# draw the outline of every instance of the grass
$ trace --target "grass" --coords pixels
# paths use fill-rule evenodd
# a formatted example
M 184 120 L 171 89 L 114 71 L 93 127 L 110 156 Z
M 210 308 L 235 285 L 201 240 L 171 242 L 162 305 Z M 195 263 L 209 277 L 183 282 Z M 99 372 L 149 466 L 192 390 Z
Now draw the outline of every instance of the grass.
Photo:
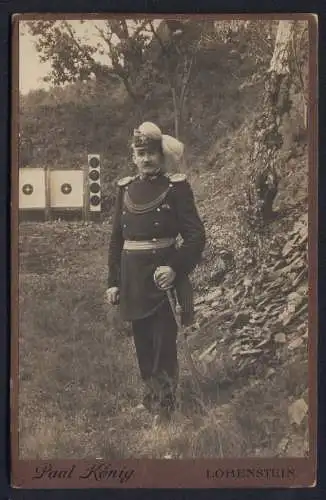
M 73 458 L 98 457 L 112 459 L 132 457 L 169 458 L 218 457 L 239 457 L 252 456 L 258 453 L 275 456 L 278 444 L 284 436 L 293 433 L 287 417 L 287 401 L 306 387 L 306 372 L 293 363 L 292 368 L 281 367 L 279 375 L 272 380 L 251 379 L 231 382 L 224 390 L 217 390 L 222 369 L 232 375 L 236 367 L 228 366 L 227 354 L 223 353 L 221 368 L 211 371 L 212 383 L 207 396 L 198 404 L 192 389 L 191 378 L 181 348 L 180 353 L 181 372 L 178 409 L 171 423 L 164 427 L 154 430 L 150 416 L 136 414 L 134 410 L 141 396 L 141 387 L 133 343 L 128 326 L 120 321 L 117 309 L 108 306 L 105 301 L 107 249 L 109 226 L 107 222 L 91 224 L 61 222 L 57 223 L 20 223 L 20 281 L 19 285 L 20 315 L 20 338 L 19 347 L 20 369 L 19 404 L 20 452 L 22 458 Z M 303 453 L 305 442 L 300 443 L 298 453 Z

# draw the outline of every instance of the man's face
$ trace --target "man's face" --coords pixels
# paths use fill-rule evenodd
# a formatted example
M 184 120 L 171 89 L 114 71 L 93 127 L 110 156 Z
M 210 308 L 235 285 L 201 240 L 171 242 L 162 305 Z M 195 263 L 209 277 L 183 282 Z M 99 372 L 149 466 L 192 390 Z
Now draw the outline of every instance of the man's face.
M 138 169 L 140 174 L 152 175 L 158 172 L 161 168 L 163 161 L 163 157 L 160 151 L 156 149 L 142 148 L 134 148 L 133 159 Z

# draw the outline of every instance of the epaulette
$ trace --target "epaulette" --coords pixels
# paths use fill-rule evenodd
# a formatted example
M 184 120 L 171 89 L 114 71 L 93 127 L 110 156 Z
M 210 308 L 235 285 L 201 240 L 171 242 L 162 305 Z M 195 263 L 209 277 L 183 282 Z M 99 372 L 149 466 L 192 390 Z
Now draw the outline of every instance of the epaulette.
M 168 175 L 169 179 L 172 183 L 182 182 L 186 180 L 186 175 L 182 173 L 178 173 L 174 174 Z
M 129 184 L 134 180 L 134 177 L 130 176 L 126 176 L 128 177 L 125 177 L 119 180 L 117 183 L 118 186 L 121 187 L 127 186 Z

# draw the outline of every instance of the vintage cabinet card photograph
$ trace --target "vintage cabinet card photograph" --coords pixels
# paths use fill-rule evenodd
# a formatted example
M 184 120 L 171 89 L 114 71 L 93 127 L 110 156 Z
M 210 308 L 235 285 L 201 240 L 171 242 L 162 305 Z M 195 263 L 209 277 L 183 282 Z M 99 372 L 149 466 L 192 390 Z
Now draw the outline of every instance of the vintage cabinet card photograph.
M 36 14 L 16 14 L 12 20 L 12 137 L 11 414 L 12 486 L 19 488 L 177 488 L 314 487 L 316 480 L 317 348 L 317 18 L 314 14 L 190 15 Z

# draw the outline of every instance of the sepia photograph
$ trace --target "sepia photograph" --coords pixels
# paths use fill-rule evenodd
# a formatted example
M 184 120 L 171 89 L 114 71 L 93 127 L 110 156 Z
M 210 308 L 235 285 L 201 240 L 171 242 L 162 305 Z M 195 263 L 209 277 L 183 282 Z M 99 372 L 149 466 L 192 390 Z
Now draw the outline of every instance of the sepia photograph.
M 184 464 L 184 477 L 191 475 L 189 464 L 204 459 L 218 459 L 220 465 L 205 469 L 206 487 L 218 487 L 219 480 L 252 479 L 296 482 L 295 466 L 277 466 L 277 459 L 311 459 L 315 458 L 316 273 L 316 171 L 314 97 L 316 81 L 316 47 L 312 47 L 313 16 L 216 16 L 50 15 L 17 16 L 14 75 L 12 206 L 15 236 L 12 311 L 13 444 L 18 463 L 33 462 L 32 480 L 68 480 L 75 475 L 78 462 L 86 460 L 89 465 L 78 469 L 78 479 L 106 482 L 115 487 L 126 486 L 138 470 L 128 466 L 128 460 L 140 459 Z M 260 468 L 232 468 L 233 460 L 259 459 Z M 265 459 L 272 459 L 273 467 L 263 465 Z

